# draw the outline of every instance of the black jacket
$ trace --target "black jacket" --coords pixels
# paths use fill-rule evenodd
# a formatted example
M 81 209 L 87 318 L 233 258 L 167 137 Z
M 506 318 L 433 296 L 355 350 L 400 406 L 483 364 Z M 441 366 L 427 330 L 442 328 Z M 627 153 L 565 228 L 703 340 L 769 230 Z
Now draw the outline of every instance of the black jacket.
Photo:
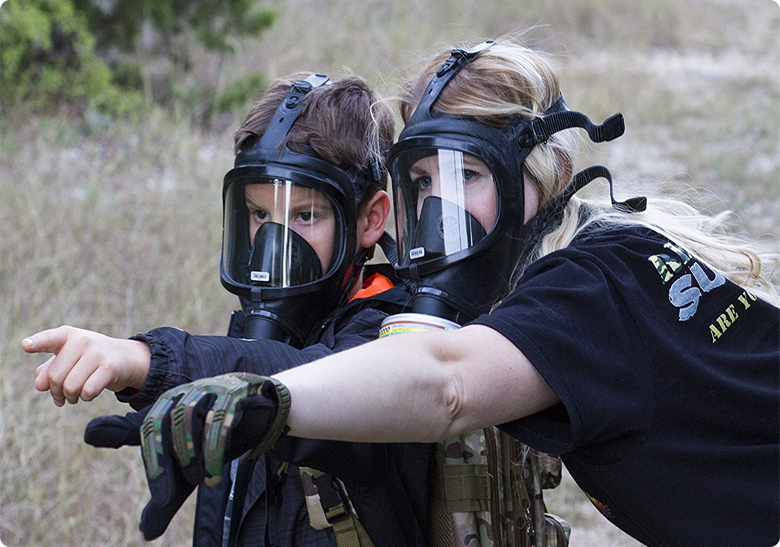
M 311 467 L 337 476 L 344 482 L 361 521 L 377 547 L 423 546 L 426 526 L 427 474 L 432 445 L 418 444 L 373 444 L 307 440 L 286 437 L 268 455 L 253 462 L 244 460 L 239 467 L 236 500 L 241 512 L 239 526 L 232 531 L 238 539 L 230 545 L 278 547 L 336 546 L 331 530 L 317 531 L 310 527 L 299 472 L 292 464 L 286 473 L 276 474 L 282 462 Z M 236 311 L 231 322 L 230 337 L 195 336 L 171 327 L 159 328 L 135 337 L 148 343 L 152 353 L 150 372 L 142 389 L 134 394 L 121 393 L 117 396 L 139 410 L 151 403 L 167 389 L 200 378 L 235 371 L 269 375 L 354 347 L 377 338 L 381 321 L 387 316 L 404 311 L 411 300 L 404 289 L 395 287 L 372 297 L 356 300 L 338 310 L 313 336 L 313 343 L 300 350 L 276 341 L 248 341 L 237 338 L 243 331 L 241 313 Z M 212 488 L 199 486 L 193 543 L 194 547 L 222 547 L 223 520 L 231 483 L 227 464 L 221 484 Z M 339 403 L 334 393 L 334 405 Z

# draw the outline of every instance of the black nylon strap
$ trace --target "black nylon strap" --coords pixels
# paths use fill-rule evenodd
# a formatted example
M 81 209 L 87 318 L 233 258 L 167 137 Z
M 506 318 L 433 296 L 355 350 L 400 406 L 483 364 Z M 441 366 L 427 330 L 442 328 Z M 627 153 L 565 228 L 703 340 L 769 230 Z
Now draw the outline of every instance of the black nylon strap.
M 634 213 L 641 212 L 646 209 L 647 201 L 646 197 L 640 196 L 629 198 L 623 201 L 617 201 L 614 197 L 612 173 L 605 166 L 597 165 L 585 169 L 576 174 L 573 178 L 569 186 L 558 196 L 551 203 L 555 207 L 562 209 L 572 196 L 592 181 L 598 178 L 604 178 L 609 182 L 611 204 L 617 209 Z
M 273 117 L 261 139 L 261 146 L 269 150 L 273 147 L 277 146 L 287 135 L 290 129 L 300 114 L 300 100 L 309 92 L 330 82 L 329 77 L 319 74 L 314 74 L 303 80 L 293 83 L 287 96 L 278 107 Z
M 378 241 L 378 243 L 388 260 L 391 265 L 396 265 L 398 262 L 397 245 L 395 241 L 389 233 L 385 231 Z
M 607 167 L 600 165 L 595 165 L 584 169 L 576 174 L 566 189 L 545 205 L 530 222 L 524 225 L 519 236 L 526 241 L 526 248 L 524 254 L 530 251 L 544 235 L 558 227 L 563 217 L 565 207 L 573 195 L 597 178 L 604 178 L 608 181 L 610 189 L 610 196 L 613 207 L 628 212 L 635 213 L 645 211 L 648 200 L 643 196 L 629 198 L 621 202 L 614 200 L 612 175 Z
M 593 142 L 603 142 L 610 141 L 622 135 L 625 130 L 624 120 L 622 114 L 618 113 L 610 117 L 601 125 L 594 124 L 587 116 L 579 112 L 571 111 L 551 113 L 535 119 L 520 133 L 518 140 L 522 147 L 532 147 L 540 143 L 545 143 L 553 134 L 569 128 L 584 128 Z
M 459 49 L 455 49 L 451 50 L 450 56 L 440 67 L 433 78 L 429 83 L 418 105 L 406 125 L 411 125 L 422 119 L 426 119 L 430 117 L 431 108 L 438 98 L 441 92 L 449 82 L 462 68 L 468 64 L 478 55 L 485 50 L 492 46 L 496 42 L 493 40 L 488 40 L 478 45 L 467 50 Z

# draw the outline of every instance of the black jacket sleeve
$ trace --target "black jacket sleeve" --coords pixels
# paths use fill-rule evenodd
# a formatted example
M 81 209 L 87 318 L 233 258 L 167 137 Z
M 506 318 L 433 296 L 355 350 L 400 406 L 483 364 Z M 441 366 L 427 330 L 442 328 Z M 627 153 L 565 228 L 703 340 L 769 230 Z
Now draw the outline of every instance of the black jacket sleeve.
M 233 338 L 222 336 L 199 336 L 171 327 L 161 327 L 131 338 L 147 342 L 151 351 L 151 360 L 149 373 L 141 390 L 133 395 L 123 392 L 116 394 L 120 401 L 129 402 L 134 409 L 140 409 L 154 402 L 163 392 L 176 386 L 202 378 L 233 372 L 248 372 L 261 375 L 270 375 L 321 358 L 333 352 L 326 347 L 318 344 L 299 350 L 281 342 L 268 340 L 258 341 Z
M 348 321 L 339 322 L 339 328 L 335 329 L 326 324 L 320 342 L 299 350 L 281 342 L 266 340 L 249 340 L 224 336 L 210 336 L 194 335 L 173 327 L 162 327 L 131 337 L 148 343 L 151 351 L 151 360 L 149 373 L 140 391 L 132 393 L 128 390 L 117 393 L 117 397 L 120 401 L 129 403 L 134 409 L 139 410 L 153 403 L 163 393 L 169 389 L 198 379 L 233 372 L 245 372 L 268 376 L 362 344 L 378 336 L 378 325 L 387 314 L 376 309 L 365 308 L 350 316 Z

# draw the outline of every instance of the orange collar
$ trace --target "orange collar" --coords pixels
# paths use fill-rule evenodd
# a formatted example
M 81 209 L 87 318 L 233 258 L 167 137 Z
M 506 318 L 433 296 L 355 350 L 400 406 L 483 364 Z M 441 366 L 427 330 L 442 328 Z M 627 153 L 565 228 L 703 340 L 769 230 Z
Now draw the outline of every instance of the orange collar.
M 390 279 L 383 275 L 376 272 L 363 282 L 363 288 L 358 291 L 350 300 L 351 303 L 353 300 L 368 298 L 379 294 L 393 287 L 394 285 Z

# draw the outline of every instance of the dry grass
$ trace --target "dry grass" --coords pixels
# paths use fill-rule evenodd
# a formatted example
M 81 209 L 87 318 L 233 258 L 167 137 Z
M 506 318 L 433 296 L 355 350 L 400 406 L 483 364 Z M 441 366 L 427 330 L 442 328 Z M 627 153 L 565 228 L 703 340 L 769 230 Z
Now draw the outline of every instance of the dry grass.
M 213 273 L 219 258 L 220 195 L 218 183 L 230 159 L 229 140 L 218 135 L 193 135 L 189 129 L 160 119 L 147 119 L 143 125 L 109 128 L 87 135 L 58 120 L 37 120 L 3 133 L 1 209 L 2 264 L 0 271 L 3 311 L 0 321 L 0 413 L 0 436 L 4 447 L 0 455 L 0 536 L 7 545 L 136 545 L 141 538 L 135 527 L 146 492 L 137 451 L 129 449 L 117 452 L 95 450 L 79 441 L 87 421 L 95 415 L 128 411 L 108 395 L 93 404 L 57 410 L 46 396 L 32 390 L 33 370 L 42 359 L 26 358 L 19 353 L 19 340 L 28 333 L 65 323 L 94 329 L 116 336 L 125 336 L 164 324 L 174 324 L 198 332 L 222 332 L 232 302 Z M 186 523 L 174 534 L 183 546 L 187 544 Z
M 43 359 L 25 356 L 18 345 L 23 336 L 65 322 L 122 337 L 168 323 L 199 333 L 223 333 L 234 299 L 220 287 L 218 276 L 221 177 L 231 164 L 230 130 L 200 133 L 186 123 L 153 116 L 138 123 L 116 126 L 100 119 L 80 128 L 63 119 L 20 120 L 4 111 L 0 129 L 0 431 L 0 537 L 6 546 L 129 546 L 143 543 L 135 525 L 147 497 L 138 454 L 132 449 L 110 451 L 93 449 L 80 442 L 85 423 L 96 415 L 126 411 L 108 394 L 93 403 L 58 409 L 32 388 L 33 370 Z M 684 184 L 701 188 L 703 203 L 714 209 L 733 208 L 739 212 L 737 229 L 777 242 L 780 232 L 780 79 L 775 68 L 780 65 L 780 9 L 772 0 L 652 0 L 627 3 L 619 0 L 455 2 L 320 0 L 265 1 L 280 11 L 278 24 L 258 42 L 245 47 L 222 72 L 223 76 L 253 68 L 278 75 L 302 68 L 339 75 L 350 67 L 389 93 L 418 60 L 441 45 L 515 32 L 536 25 L 525 37 L 530 44 L 555 53 L 568 103 L 599 119 L 619 108 L 625 114 L 629 130 L 621 140 L 593 151 L 597 160 L 612 167 L 619 181 L 658 181 L 669 186 Z M 549 496 L 551 509 L 574 524 L 573 546 L 626 546 L 636 544 L 604 521 L 570 481 Z M 179 515 L 161 545 L 189 545 L 191 508 Z M 214 67 L 205 62 L 198 77 L 211 77 Z

